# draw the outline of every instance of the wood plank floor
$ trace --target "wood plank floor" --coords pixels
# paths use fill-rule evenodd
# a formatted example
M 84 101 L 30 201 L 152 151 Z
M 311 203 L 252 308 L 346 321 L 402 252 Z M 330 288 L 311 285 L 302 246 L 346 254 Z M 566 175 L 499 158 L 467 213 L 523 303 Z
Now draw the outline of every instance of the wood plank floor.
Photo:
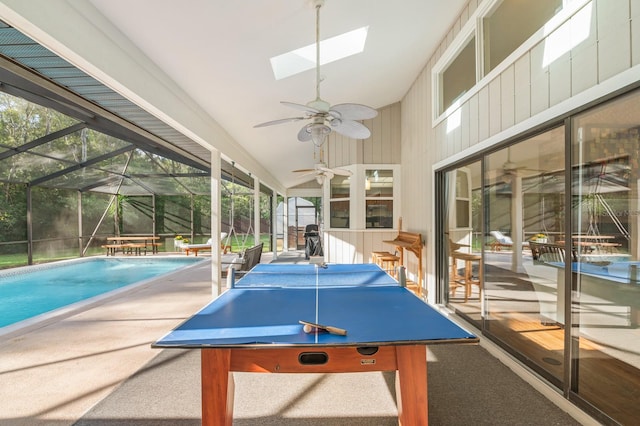
M 577 394 L 622 424 L 636 424 L 640 414 L 640 369 L 604 352 L 602 345 L 587 338 L 579 337 L 579 361 L 577 387 Z M 544 325 L 540 322 L 538 313 L 524 312 L 492 312 L 487 325 L 488 330 L 505 344 L 529 358 L 534 365 L 562 381 L 564 373 L 564 328 L 557 325 Z M 480 313 L 478 301 L 454 304 L 467 314 L 479 319 Z

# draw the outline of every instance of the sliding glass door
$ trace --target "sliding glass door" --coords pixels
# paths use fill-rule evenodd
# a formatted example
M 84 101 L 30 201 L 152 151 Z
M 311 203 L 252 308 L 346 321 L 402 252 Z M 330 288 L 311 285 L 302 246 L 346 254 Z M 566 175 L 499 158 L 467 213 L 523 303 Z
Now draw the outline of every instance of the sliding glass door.
M 486 238 L 484 258 L 486 310 L 486 330 L 517 353 L 533 362 L 545 376 L 558 385 L 562 383 L 565 365 L 564 354 L 564 310 L 565 291 L 561 278 L 563 270 L 560 257 L 565 249 L 563 239 L 564 223 L 564 125 L 531 137 L 486 156 L 484 181 Z M 557 253 L 556 262 L 548 262 L 550 253 Z M 545 252 L 540 259 L 540 249 Z
M 482 317 L 482 299 L 481 295 L 482 283 L 481 254 L 482 250 L 481 217 L 482 196 L 481 187 L 481 161 L 476 161 L 447 172 L 445 178 L 447 188 L 446 193 L 445 212 L 443 216 L 445 233 L 445 248 L 448 275 L 446 292 L 449 303 L 460 313 L 480 328 Z
M 530 134 L 499 149 L 487 152 L 462 165 L 438 173 L 438 228 L 442 230 L 438 238 L 438 271 L 441 301 L 479 328 L 489 337 L 553 384 L 567 396 L 607 424 L 635 424 L 640 414 L 640 280 L 640 89 L 558 121 L 558 126 Z
M 572 265 L 573 287 L 573 341 L 576 369 L 572 389 L 578 395 L 622 424 L 636 424 L 640 415 L 638 400 L 640 396 L 640 272 L 640 215 L 638 187 L 640 176 L 639 158 L 640 140 L 640 94 L 636 92 L 577 116 L 573 122 L 572 137 L 572 245 L 576 256 Z

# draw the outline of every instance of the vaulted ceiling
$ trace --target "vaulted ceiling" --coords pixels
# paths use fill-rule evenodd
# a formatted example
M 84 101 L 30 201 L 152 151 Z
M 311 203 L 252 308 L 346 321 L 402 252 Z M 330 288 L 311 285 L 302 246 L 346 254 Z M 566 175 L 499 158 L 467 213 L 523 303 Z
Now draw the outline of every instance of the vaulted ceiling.
M 280 100 L 304 104 L 315 98 L 315 71 L 311 70 L 280 80 L 275 80 L 268 58 L 315 42 L 315 11 L 310 0 L 255 0 L 249 1 L 193 0 L 182 2 L 171 0 L 1 0 L 0 18 L 64 58 L 88 75 L 99 80 L 130 102 L 151 110 L 161 102 L 143 93 L 144 81 L 135 83 L 132 76 L 124 77 L 109 65 L 108 58 L 99 58 L 100 52 L 112 52 L 106 44 L 126 40 L 129 45 L 121 47 L 133 62 L 151 61 L 162 75 L 167 90 L 196 104 L 212 123 L 224 131 L 230 140 L 201 138 L 198 143 L 218 149 L 229 159 L 242 158 L 241 152 L 250 157 L 275 182 L 285 188 L 296 185 L 301 179 L 290 170 L 313 166 L 313 145 L 296 141 L 296 136 L 301 126 L 301 122 L 256 129 L 253 125 L 266 121 L 300 115 L 296 111 L 281 105 Z M 462 0 L 327 0 L 321 11 L 320 28 L 321 40 L 368 25 L 368 35 L 363 53 L 322 66 L 321 97 L 331 104 L 354 102 L 379 108 L 401 100 L 453 23 L 466 1 Z M 184 123 L 159 118 L 181 131 Z M 177 142 L 188 150 L 192 139 Z M 88 23 L 96 28 L 91 31 L 82 31 Z M 62 12 L 58 15 L 53 14 L 56 7 Z M 94 58 L 86 54 L 92 48 Z M 159 128 L 148 128 L 152 134 Z M 97 71 L 96 63 L 104 64 Z

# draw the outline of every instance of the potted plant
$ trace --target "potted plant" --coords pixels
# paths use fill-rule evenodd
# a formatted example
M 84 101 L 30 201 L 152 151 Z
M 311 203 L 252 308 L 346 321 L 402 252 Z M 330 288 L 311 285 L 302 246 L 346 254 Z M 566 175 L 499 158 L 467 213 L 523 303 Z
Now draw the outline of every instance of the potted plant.
M 185 243 L 183 237 L 180 235 L 176 235 L 174 238 L 174 250 L 179 251 Z
M 548 239 L 546 235 L 542 233 L 539 233 L 535 235 L 533 239 L 535 242 L 542 243 L 547 243 L 548 241 Z

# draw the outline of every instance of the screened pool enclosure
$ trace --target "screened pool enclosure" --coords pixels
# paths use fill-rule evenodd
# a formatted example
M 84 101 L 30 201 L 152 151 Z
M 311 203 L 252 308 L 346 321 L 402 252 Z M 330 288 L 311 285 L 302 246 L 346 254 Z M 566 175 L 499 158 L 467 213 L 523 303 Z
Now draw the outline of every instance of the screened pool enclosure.
M 203 243 L 211 237 L 211 152 L 109 87 L 6 23 L 0 20 L 0 217 L 0 269 L 57 259 L 105 253 L 101 247 L 109 236 L 128 235 L 152 235 L 160 237 L 160 251 L 174 251 L 174 237 L 179 236 L 193 243 Z M 240 169 L 230 158 L 221 157 L 220 212 L 221 229 L 227 236 L 222 243 L 237 251 L 259 239 L 266 243 L 265 250 L 271 250 L 273 190 L 253 179 L 248 171 Z
M 160 237 L 160 251 L 174 251 L 173 239 L 178 236 L 195 243 L 205 242 L 211 235 L 211 189 L 209 168 L 169 152 L 161 153 L 127 140 L 97 130 L 87 123 L 55 110 L 6 93 L 0 93 L 0 220 L 0 267 L 10 267 L 64 258 L 101 254 L 107 237 L 118 235 L 155 235 Z M 226 243 L 236 249 L 253 243 L 252 227 L 254 211 L 253 180 L 232 163 L 222 162 L 222 228 L 228 235 Z M 260 228 L 269 234 L 271 196 L 261 196 L 263 223 Z

